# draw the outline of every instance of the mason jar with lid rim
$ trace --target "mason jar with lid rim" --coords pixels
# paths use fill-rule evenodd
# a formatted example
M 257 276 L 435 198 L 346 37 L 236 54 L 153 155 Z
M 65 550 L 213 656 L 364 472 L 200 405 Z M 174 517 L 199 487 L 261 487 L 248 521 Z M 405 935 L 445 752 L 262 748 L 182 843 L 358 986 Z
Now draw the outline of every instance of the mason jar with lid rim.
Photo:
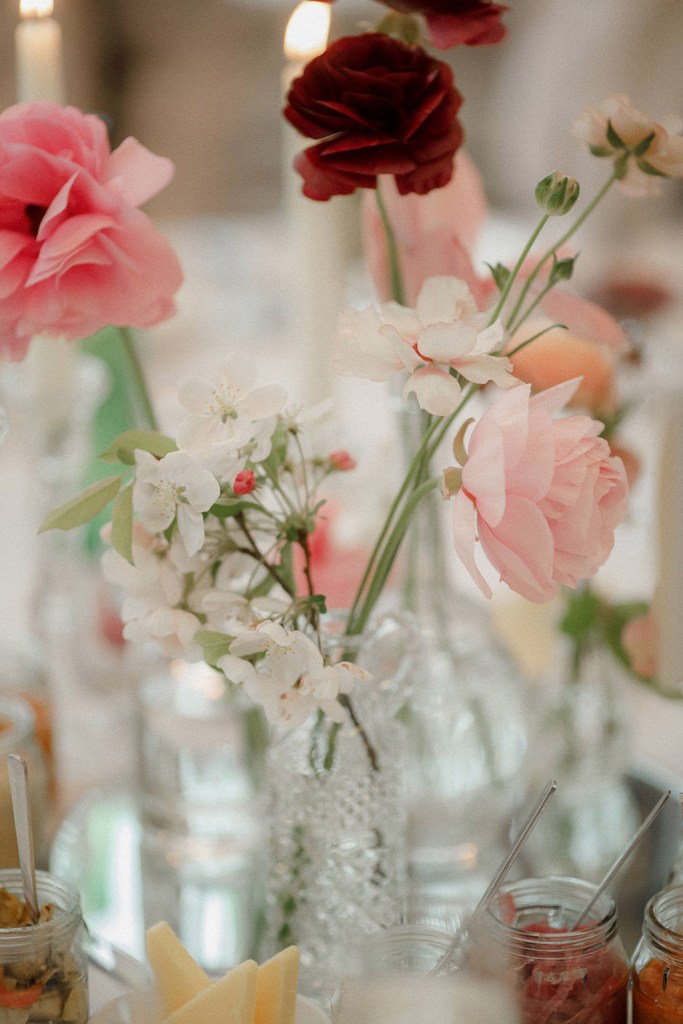
M 44 871 L 37 871 L 36 876 L 39 904 L 41 908 L 47 904 L 53 907 L 52 917 L 33 925 L 19 925 L 14 912 L 18 905 L 14 899 L 23 900 L 22 874 L 19 869 L 0 870 L 0 1007 L 8 1011 L 17 1010 L 17 1019 L 28 1024 L 39 1021 L 43 1024 L 85 1024 L 88 1018 L 87 958 L 83 944 L 83 923 L 78 892 L 64 881 Z
M 629 970 L 626 954 L 618 932 L 616 906 L 613 899 L 604 893 L 598 898 L 583 922 L 573 930 L 572 924 L 594 895 L 596 886 L 582 880 L 566 877 L 552 876 L 521 880 L 502 887 L 482 919 L 482 925 L 474 932 L 473 957 L 490 955 L 491 946 L 503 949 L 512 986 L 517 993 L 523 1024 L 586 1024 L 625 1024 L 627 1017 Z
M 27 762 L 30 784 L 32 820 L 37 863 L 42 864 L 46 857 L 46 821 L 48 808 L 47 777 L 45 762 L 36 737 L 36 721 L 34 711 L 25 700 L 0 694 L 0 869 L 15 867 L 19 864 L 14 830 L 10 788 L 6 765 L 7 755 L 13 753 L 21 755 Z
M 683 884 L 664 888 L 651 898 L 645 908 L 642 934 L 632 958 L 633 1014 L 633 1024 L 676 1024 L 683 1021 Z

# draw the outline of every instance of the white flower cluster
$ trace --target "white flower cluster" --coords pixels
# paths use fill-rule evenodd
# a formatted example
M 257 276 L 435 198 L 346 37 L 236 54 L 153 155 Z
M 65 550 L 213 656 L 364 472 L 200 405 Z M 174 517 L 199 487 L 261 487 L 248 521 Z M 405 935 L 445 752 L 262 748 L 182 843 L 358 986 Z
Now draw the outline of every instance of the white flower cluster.
M 133 516 L 132 562 L 111 547 L 103 557 L 105 575 L 126 593 L 122 609 L 125 638 L 138 643 L 155 642 L 164 654 L 199 661 L 204 653 L 195 636 L 207 630 L 224 638 L 226 652 L 214 662 L 263 708 L 269 720 L 296 726 L 318 707 L 337 722 L 346 714 L 337 697 L 350 691 L 353 682 L 368 675 L 351 664 L 327 665 L 317 645 L 296 625 L 301 617 L 296 592 L 277 556 L 290 533 L 300 524 L 304 538 L 310 526 L 312 496 L 322 476 L 338 468 L 335 458 L 306 460 L 298 438 L 299 426 L 295 418 L 282 415 L 288 395 L 282 386 L 258 387 L 253 359 L 232 353 L 209 383 L 194 381 L 181 388 L 178 396 L 188 415 L 177 430 L 177 449 L 159 458 L 144 449 L 135 451 L 136 472 L 132 490 Z M 298 460 L 287 455 L 290 438 L 297 448 Z

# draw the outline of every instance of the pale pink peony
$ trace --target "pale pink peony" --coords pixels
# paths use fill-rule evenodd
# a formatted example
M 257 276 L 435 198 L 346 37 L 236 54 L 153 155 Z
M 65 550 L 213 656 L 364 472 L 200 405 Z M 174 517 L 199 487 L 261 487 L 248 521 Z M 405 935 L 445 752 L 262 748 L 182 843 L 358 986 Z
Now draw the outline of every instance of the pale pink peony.
M 462 486 L 454 501 L 454 543 L 459 557 L 483 593 L 490 598 L 492 591 L 477 567 L 474 547 L 478 537 L 485 554 L 503 582 L 526 599 L 540 603 L 552 599 L 560 584 L 575 588 L 579 580 L 590 578 L 605 561 L 613 545 L 614 531 L 627 512 L 628 486 L 621 461 L 611 456 L 607 442 L 598 436 L 602 425 L 584 415 L 552 418 L 572 397 L 577 382 L 568 382 L 531 397 L 529 385 L 521 385 L 500 396 L 481 418 L 472 433 L 468 448 L 468 459 L 462 471 Z
M 484 283 L 475 272 L 470 257 L 486 217 L 487 204 L 481 176 L 470 158 L 460 150 L 455 157 L 454 172 L 450 183 L 425 195 L 400 195 L 392 179 L 383 176 L 379 186 L 400 251 L 400 260 L 407 305 L 414 305 L 421 288 L 427 278 L 432 276 L 451 275 L 465 281 L 482 309 Z M 374 193 L 368 192 L 363 196 L 363 216 L 362 223 L 364 247 L 370 273 L 380 302 L 392 299 L 386 238 Z
M 595 155 L 617 160 L 625 151 L 635 151 L 628 162 L 627 173 L 620 183 L 624 190 L 633 195 L 655 194 L 659 191 L 658 176 L 683 178 L 683 137 L 673 134 L 664 126 L 634 108 L 625 95 L 612 95 L 602 102 L 599 107 L 587 107 L 574 124 L 574 134 L 588 146 Z M 610 136 L 610 127 L 624 146 L 617 145 L 615 138 Z M 638 147 L 642 144 L 647 146 L 641 154 Z M 646 145 L 649 135 L 652 140 Z
M 171 245 L 156 231 L 148 217 L 137 208 L 166 185 L 174 172 L 171 162 L 148 151 L 131 137 L 111 152 L 104 122 L 97 116 L 85 115 L 75 108 L 40 102 L 13 106 L 0 115 L 0 354 L 16 361 L 23 358 L 33 334 L 46 334 L 74 339 L 90 335 L 106 325 L 148 327 L 169 317 L 175 310 L 173 298 L 183 279 L 180 267 Z
M 630 620 L 624 628 L 621 638 L 622 645 L 630 660 L 633 671 L 648 680 L 657 676 L 659 661 L 660 635 L 658 622 L 652 609 L 645 614 Z

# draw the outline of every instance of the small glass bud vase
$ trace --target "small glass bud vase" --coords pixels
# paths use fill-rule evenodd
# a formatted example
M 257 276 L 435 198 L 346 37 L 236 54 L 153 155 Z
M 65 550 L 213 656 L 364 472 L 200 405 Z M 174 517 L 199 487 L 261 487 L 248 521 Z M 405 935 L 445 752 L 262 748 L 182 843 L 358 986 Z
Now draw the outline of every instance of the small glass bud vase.
M 628 961 L 618 931 L 615 902 L 603 893 L 583 921 L 574 929 L 573 924 L 593 896 L 596 887 L 584 881 L 563 877 L 548 877 L 511 883 L 500 890 L 484 918 L 482 928 L 484 939 L 501 948 L 507 957 L 507 969 L 518 998 L 522 1024 L 553 1024 L 558 1021 L 568 1024 L 626 1024 L 629 975 Z
M 84 1024 L 88 1019 L 87 959 L 82 942 L 83 926 L 78 893 L 69 885 L 47 872 L 37 871 L 38 900 L 41 910 L 39 922 L 34 925 L 25 923 L 24 915 L 22 877 L 19 869 L 0 870 L 0 1019 L 8 1024 Z
M 683 885 L 676 885 L 663 890 L 652 897 L 645 908 L 642 935 L 632 959 L 633 1024 L 672 1024 L 683 1021 Z

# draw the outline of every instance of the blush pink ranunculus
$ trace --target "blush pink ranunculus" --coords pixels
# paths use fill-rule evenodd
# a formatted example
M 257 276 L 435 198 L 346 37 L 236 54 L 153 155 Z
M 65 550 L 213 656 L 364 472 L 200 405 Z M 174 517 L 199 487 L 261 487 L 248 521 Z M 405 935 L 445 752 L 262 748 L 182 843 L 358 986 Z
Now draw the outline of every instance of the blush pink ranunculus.
M 659 668 L 659 659 L 660 637 L 659 624 L 652 607 L 646 614 L 632 619 L 627 624 L 622 631 L 621 640 L 624 649 L 630 660 L 633 671 L 646 679 L 651 679 L 656 676 Z
M 621 461 L 611 456 L 607 442 L 599 436 L 602 425 L 584 415 L 554 417 L 571 398 L 577 383 L 569 381 L 531 397 L 530 385 L 520 385 L 501 395 L 484 414 L 473 431 L 468 448 L 468 459 L 462 471 L 462 485 L 455 498 L 453 517 L 455 550 L 484 595 L 491 597 L 491 590 L 476 564 L 475 547 L 477 537 L 488 560 L 506 585 L 530 601 L 543 602 L 552 599 L 560 584 L 575 588 L 578 581 L 592 577 L 612 550 L 615 529 L 627 512 L 628 486 Z
M 173 164 L 129 138 L 111 152 L 104 122 L 96 115 L 86 115 L 75 108 L 39 102 L 13 106 L 0 115 L 0 354 L 15 361 L 23 358 L 33 334 L 45 334 L 73 339 L 87 336 L 107 325 L 149 327 L 169 317 L 175 310 L 173 298 L 182 281 L 182 272 L 173 248 L 138 207 L 164 187 L 173 175 Z
M 422 286 L 427 278 L 434 276 L 453 276 L 466 281 L 479 306 L 483 308 L 486 295 L 485 285 L 474 269 L 470 255 L 476 244 L 487 214 L 487 203 L 481 175 L 472 160 L 460 149 L 455 157 L 453 175 L 449 183 L 424 195 L 410 194 L 401 196 L 392 179 L 383 176 L 378 184 L 397 243 L 407 306 L 414 306 Z M 374 193 L 364 194 L 362 221 L 364 249 L 369 269 L 378 298 L 383 302 L 392 299 L 386 236 Z

